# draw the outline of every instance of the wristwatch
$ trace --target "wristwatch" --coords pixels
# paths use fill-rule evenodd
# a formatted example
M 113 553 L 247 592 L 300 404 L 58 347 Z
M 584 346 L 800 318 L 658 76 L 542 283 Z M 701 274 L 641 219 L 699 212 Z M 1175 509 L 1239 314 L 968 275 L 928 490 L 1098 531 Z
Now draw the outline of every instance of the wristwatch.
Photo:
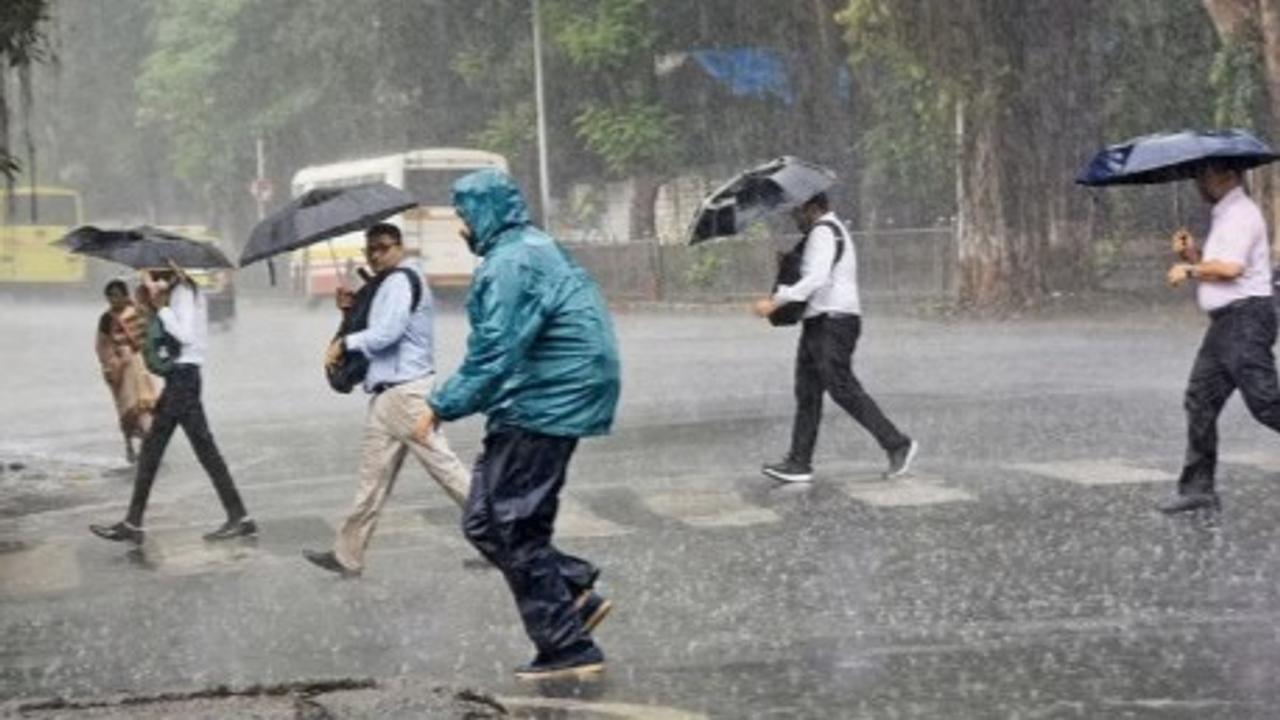
M 1185 272 L 1185 278 L 1188 280 L 1195 279 L 1195 265 L 1187 265 Z

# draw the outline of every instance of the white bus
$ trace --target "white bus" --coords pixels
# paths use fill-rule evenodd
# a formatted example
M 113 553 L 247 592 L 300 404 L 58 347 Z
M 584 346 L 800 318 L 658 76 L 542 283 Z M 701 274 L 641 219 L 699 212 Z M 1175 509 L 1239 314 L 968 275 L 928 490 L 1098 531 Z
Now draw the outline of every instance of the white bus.
M 477 262 L 459 235 L 461 224 L 452 206 L 451 185 L 459 177 L 476 170 L 486 168 L 508 169 L 504 156 L 479 150 L 448 148 L 429 148 L 379 157 L 306 167 L 298 171 L 291 181 L 291 195 L 296 197 L 316 187 L 340 187 L 380 181 L 407 191 L 419 202 L 419 206 L 387 220 L 401 228 L 407 252 L 420 258 L 429 283 L 435 287 L 467 286 Z M 351 288 L 355 269 L 364 264 L 362 232 L 353 232 L 295 252 L 290 267 L 296 289 L 309 298 L 332 295 L 340 279 Z

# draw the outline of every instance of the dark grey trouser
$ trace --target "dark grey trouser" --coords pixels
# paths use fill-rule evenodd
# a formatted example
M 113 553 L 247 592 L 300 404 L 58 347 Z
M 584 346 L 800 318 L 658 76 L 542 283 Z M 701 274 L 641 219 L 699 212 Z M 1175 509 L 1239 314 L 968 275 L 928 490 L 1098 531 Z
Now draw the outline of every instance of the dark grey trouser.
M 144 513 L 161 458 L 176 428 L 182 426 L 199 461 L 209 476 L 229 519 L 235 520 L 246 516 L 247 512 L 209 428 L 201 400 L 201 376 L 199 365 L 179 364 L 165 378 L 164 388 L 158 400 L 150 431 L 142 443 L 132 499 L 126 519 L 132 525 L 141 526 Z
M 806 465 L 811 463 L 822 415 L 823 394 L 828 393 L 836 403 L 872 434 L 879 445 L 887 452 L 901 448 L 910 442 L 883 413 L 873 399 L 863 388 L 852 372 L 853 355 L 860 333 L 860 317 L 856 315 L 829 316 L 821 315 L 804 320 L 795 367 L 795 385 L 796 411 L 793 424 L 790 458 Z
M 1195 360 L 1186 391 L 1184 404 L 1188 425 L 1188 441 L 1184 466 L 1177 489 L 1183 495 L 1214 492 L 1218 442 L 1217 419 L 1228 398 L 1238 387 L 1250 412 L 1258 421 L 1274 430 L 1280 431 L 1280 387 L 1272 348 L 1277 338 L 1277 316 L 1271 297 L 1258 297 L 1237 301 L 1210 314 L 1211 322 Z
M 504 574 L 527 632 L 538 651 L 539 658 L 546 661 L 569 658 L 594 649 L 594 643 L 584 629 L 574 605 L 575 598 L 593 585 L 599 572 L 590 562 L 562 553 L 551 544 L 559 493 L 565 483 L 568 464 L 577 444 L 577 438 L 555 437 L 516 428 L 492 429 L 485 437 L 482 453 L 475 462 L 469 496 L 463 509 L 462 530 L 471 543 Z

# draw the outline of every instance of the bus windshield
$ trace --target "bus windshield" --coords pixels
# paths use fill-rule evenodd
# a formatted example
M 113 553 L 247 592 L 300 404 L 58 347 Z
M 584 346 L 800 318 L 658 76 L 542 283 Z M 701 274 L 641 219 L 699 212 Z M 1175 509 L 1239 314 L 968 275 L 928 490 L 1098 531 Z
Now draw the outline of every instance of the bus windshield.
M 18 194 L 4 197 L 0 215 L 4 217 L 6 225 L 12 225 L 74 226 L 79 222 L 75 197 L 66 195 L 46 195 L 36 194 L 34 204 L 30 195 Z
M 451 187 L 456 180 L 480 168 L 449 168 L 429 169 L 410 169 L 405 171 L 404 189 L 414 197 L 423 207 L 447 207 L 452 205 Z

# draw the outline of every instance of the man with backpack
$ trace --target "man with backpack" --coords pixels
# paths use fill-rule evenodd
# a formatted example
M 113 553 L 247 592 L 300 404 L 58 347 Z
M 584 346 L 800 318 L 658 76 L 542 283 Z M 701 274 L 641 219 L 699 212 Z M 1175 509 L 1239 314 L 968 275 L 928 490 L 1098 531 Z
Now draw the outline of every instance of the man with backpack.
M 838 405 L 870 432 L 889 458 L 885 478 L 899 477 L 907 472 L 919 445 L 898 430 L 856 379 L 852 371 L 852 359 L 861 328 L 856 253 L 848 230 L 830 209 L 826 193 L 819 193 L 792 211 L 792 217 L 805 237 L 793 252 L 801 255 L 799 278 L 792 283 L 779 285 L 772 296 L 755 302 L 755 313 L 778 324 L 803 323 L 795 367 L 796 411 L 793 424 L 790 450 L 782 461 L 762 466 L 763 474 L 782 482 L 808 482 L 812 480 L 812 458 L 821 420 L 823 393 L 829 393 Z
M 227 515 L 227 521 L 222 526 L 203 536 L 208 542 L 256 535 L 256 525 L 250 518 L 209 428 L 201 397 L 202 381 L 201 372 L 207 345 L 208 320 L 206 298 L 192 280 L 176 268 L 144 272 L 143 280 L 149 303 L 156 311 L 149 323 L 144 353 L 149 370 L 164 377 L 164 387 L 157 401 L 150 430 L 142 444 L 131 502 L 124 521 L 111 525 L 90 525 L 90 531 L 103 539 L 141 544 L 144 539 L 143 516 L 162 456 L 176 428 L 182 426 L 200 463 L 210 478 Z
M 407 256 L 398 226 L 379 222 L 366 230 L 365 256 L 375 274 L 365 292 L 355 297 L 340 290 L 338 306 L 348 312 L 367 314 L 367 326 L 334 339 L 326 354 L 326 368 L 333 368 L 341 363 L 345 353 L 359 353 L 369 362 L 362 386 L 372 397 L 367 414 L 360 471 L 360 483 L 352 511 L 341 524 L 332 551 L 303 550 L 304 557 L 320 567 L 344 576 L 357 576 L 363 572 L 365 553 L 380 514 L 407 454 L 411 452 L 454 501 L 461 505 L 469 492 L 469 472 L 450 449 L 442 433 L 436 432 L 423 443 L 413 437 L 415 425 L 426 409 L 425 399 L 434 388 L 433 307 L 431 294 L 417 262 Z M 368 307 L 353 306 L 367 301 Z

